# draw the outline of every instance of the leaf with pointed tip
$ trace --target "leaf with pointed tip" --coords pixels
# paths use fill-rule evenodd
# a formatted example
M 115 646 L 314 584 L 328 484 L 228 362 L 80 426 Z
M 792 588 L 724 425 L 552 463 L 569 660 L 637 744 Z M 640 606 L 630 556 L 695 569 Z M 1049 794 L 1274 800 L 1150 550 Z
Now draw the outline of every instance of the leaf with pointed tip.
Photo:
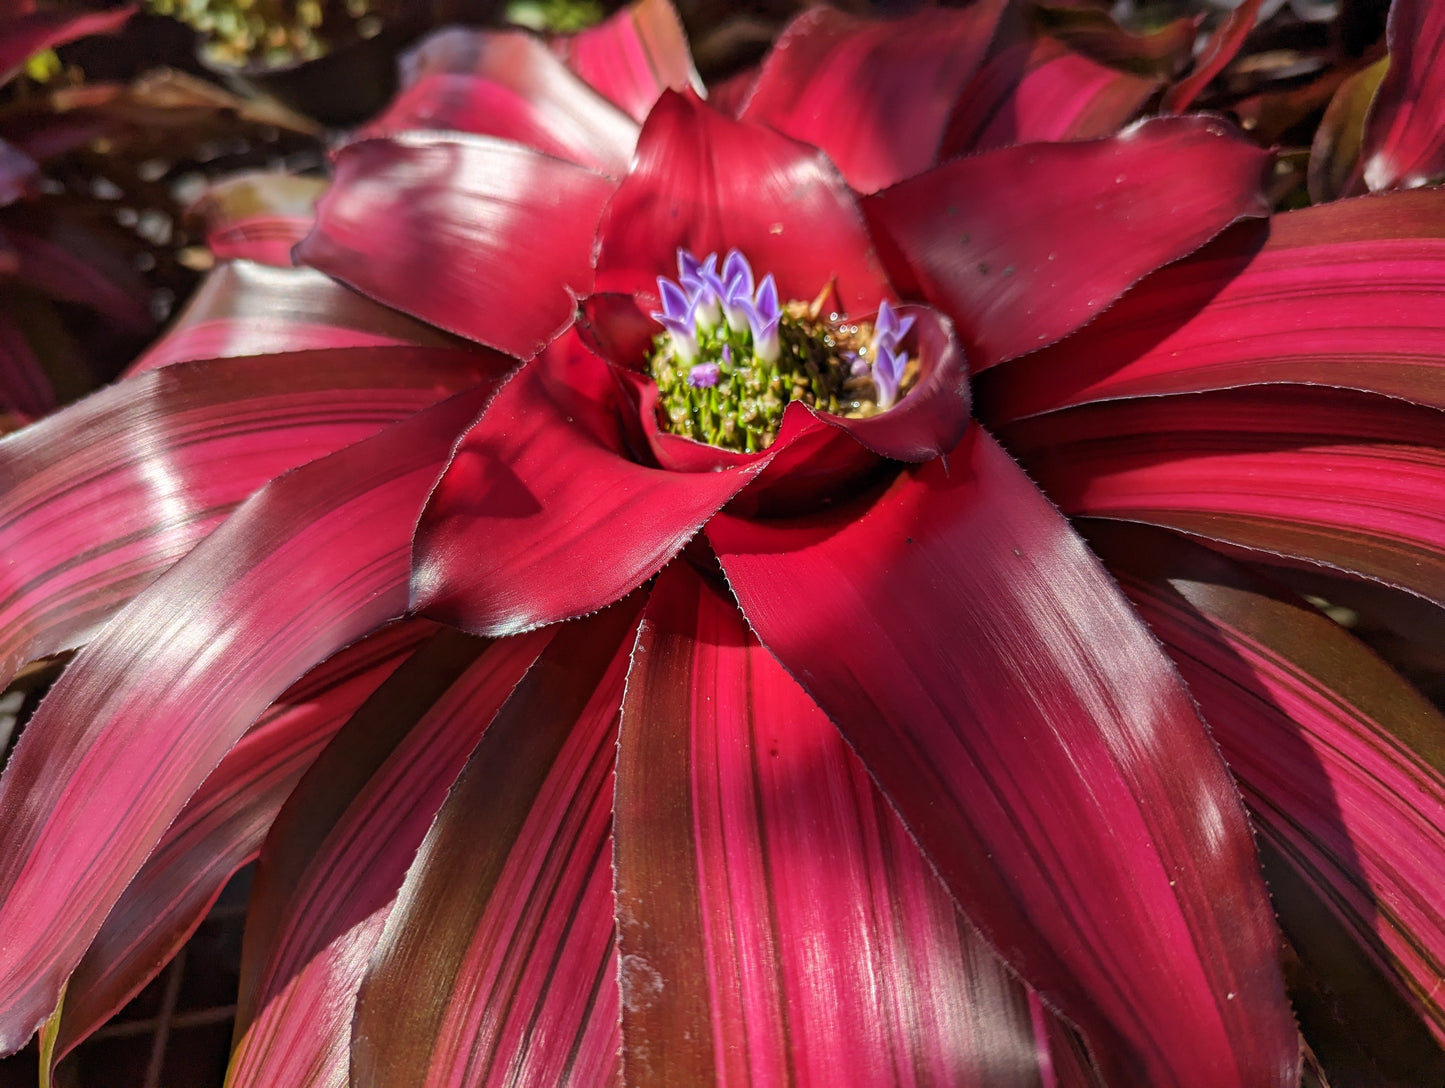
M 1209 83 L 1232 62 L 1258 20 L 1263 0 L 1244 0 L 1236 6 L 1207 39 L 1188 76 L 1178 81 L 1166 91 L 1161 106 L 1161 113 L 1184 113 Z
M 336 655 L 293 686 L 232 748 L 188 802 L 122 896 L 66 984 L 54 1053 L 57 1061 L 98 1028 L 158 974 L 199 925 L 231 876 L 255 856 L 277 812 L 308 766 L 352 714 L 401 663 L 433 626 L 423 620 L 387 628 Z
M 747 521 L 721 514 L 706 531 L 752 630 L 840 728 L 969 917 L 1030 984 L 1081 1028 L 1110 1085 L 1293 1085 L 1299 1073 L 1296 1036 L 1276 958 L 1277 937 L 1244 814 L 1230 778 L 1177 675 L 1143 624 L 1065 520 L 991 438 L 975 426 L 949 458 L 906 470 L 886 489 L 831 512 L 791 520 Z M 790 586 L 827 586 L 800 610 Z
M 148 583 L 213 530 L 238 502 L 283 472 L 375 433 L 449 394 L 501 376 L 504 364 L 482 352 L 407 347 L 357 354 L 326 351 L 187 364 L 147 373 L 104 390 L 0 441 L 0 547 L 7 559 L 0 571 L 0 683 L 27 661 L 77 645 Z
M 131 374 L 187 361 L 349 347 L 371 348 L 410 345 L 434 348 L 472 346 L 437 329 L 367 299 L 310 268 L 276 268 L 244 259 L 222 264 L 208 275 L 164 336 L 130 366 Z
M 1312 140 L 1307 169 L 1307 187 L 1310 200 L 1317 205 L 1334 200 L 1362 187 L 1360 175 L 1360 155 L 1364 140 L 1366 120 L 1380 84 L 1389 67 L 1389 56 L 1384 56 L 1374 63 L 1351 74 L 1341 82 L 1331 98 Z
M 992 56 L 969 83 L 953 108 L 939 157 L 943 162 L 960 155 L 1031 142 L 1095 139 L 1113 135 L 1139 112 L 1161 81 L 1110 67 L 1072 50 L 1051 37 L 1040 37 L 1011 45 Z
M 1041 1083 L 1040 1048 L 1028 993 L 968 924 L 856 756 L 826 717 L 753 636 L 735 604 L 684 562 L 664 570 L 650 597 L 629 672 L 618 749 L 614 858 L 622 993 L 623 1073 L 628 1085 L 802 1084 L 1036 1086 Z
M 1006 429 L 1002 435 L 1046 493 L 1068 514 L 1156 524 L 1255 552 L 1255 558 L 1323 565 L 1398 587 L 1441 604 L 1445 599 L 1445 413 L 1392 399 L 1328 387 L 1267 385 L 1193 395 L 1095 403 L 1025 420 Z
M 762 123 L 825 152 L 856 191 L 872 192 L 920 172 L 935 163 L 951 107 L 982 61 L 1004 5 L 998 0 L 983 0 L 963 10 L 924 7 L 906 17 L 892 20 L 866 19 L 824 6 L 812 7 L 790 23 L 768 53 L 741 119 Z
M 695 70 L 683 27 L 669 0 L 636 0 L 596 26 L 551 40 L 551 48 L 587 83 L 639 122 L 643 121 L 661 94 L 668 89 L 679 90 L 690 87 L 699 94 L 705 93 L 701 78 Z
M 211 185 L 187 213 L 205 224 L 207 246 L 217 260 L 245 259 L 283 268 L 292 267 L 291 250 L 308 232 L 314 217 L 314 204 L 327 185 L 321 178 L 263 172 L 234 175 Z
M 769 451 L 715 472 L 683 473 L 651 467 L 634 461 L 617 425 L 618 391 L 609 367 L 568 336 L 526 366 L 500 390 L 486 412 L 464 436 L 426 506 L 414 547 L 413 606 L 425 615 L 483 635 L 500 636 L 596 611 L 632 592 L 677 554 L 712 514 L 750 482 L 788 442 L 785 434 Z
M 0 1054 L 17 1051 L 55 1007 L 59 990 L 126 886 L 195 789 L 264 709 L 313 664 L 405 611 L 410 539 L 415 520 L 456 436 L 480 409 L 490 391 L 485 385 L 427 409 L 368 438 L 291 472 L 258 491 L 225 524 L 125 608 L 77 656 L 32 717 L 0 779 L 0 822 L 7 830 L 0 852 L 0 1035 Z
M 619 1000 L 613 930 L 610 833 L 617 719 L 640 599 L 635 598 L 542 635 L 551 642 L 491 722 L 417 853 L 362 984 L 352 1036 L 352 1083 L 359 1088 L 520 1084 L 593 1086 L 614 1081 L 617 1058 Z
M 626 172 L 638 134 L 638 125 L 576 75 L 535 36 L 524 32 L 449 27 L 432 34 L 402 59 L 403 88 L 384 112 L 361 130 L 365 137 L 383 137 L 411 130 L 453 130 L 510 141 L 616 178 Z
M 890 240 L 929 300 L 955 321 L 975 372 L 1046 345 L 1077 329 L 1149 272 L 1198 248 L 1236 219 L 1266 215 L 1269 209 L 1259 186 L 1269 156 L 1213 118 L 1191 117 L 1154 119 L 1110 139 L 1058 144 L 1025 144 L 954 161 L 865 199 L 870 224 Z M 988 192 L 988 200 L 968 200 L 969 192 Z
M 642 127 L 634 168 L 618 187 L 597 230 L 596 290 L 656 299 L 657 277 L 674 275 L 679 246 L 699 256 L 738 247 L 760 276 L 773 274 L 781 300 L 812 300 L 835 279 L 842 310 L 856 314 L 873 313 L 882 299 L 893 297 L 852 193 L 822 151 L 800 144 L 765 125 L 727 118 L 691 93 L 665 92 Z
M 1392 1004 L 1410 1006 L 1410 1016 L 1445 1042 L 1445 1008 L 1438 984 L 1445 971 L 1445 863 L 1440 845 L 1445 836 L 1445 718 L 1357 640 L 1319 611 L 1211 552 L 1153 529 L 1093 522 L 1090 536 L 1151 628 L 1165 643 L 1208 721 L 1254 815 L 1255 827 L 1315 892 L 1382 976 L 1397 989 Z
M 977 388 L 985 419 L 1009 420 L 1088 401 L 1219 389 L 1258 383 L 1296 382 L 1350 387 L 1445 409 L 1445 193 L 1431 190 L 1358 199 L 1277 215 L 1266 224 L 1241 224 L 1193 256 L 1148 277 L 1099 318 L 1063 342 L 985 375 Z
M 1439 60 L 1445 45 L 1445 7 L 1430 0 L 1392 0 L 1388 19 L 1389 67 L 1378 89 L 1367 121 L 1361 163 L 1364 182 L 1372 192 L 1392 188 L 1411 188 L 1439 180 L 1445 173 L 1445 67 Z
M 335 162 L 335 180 L 318 206 L 316 228 L 297 249 L 297 262 L 313 266 L 373 298 L 447 330 L 526 359 L 532 356 L 572 320 L 576 296 L 591 291 L 593 245 L 598 220 L 616 182 L 594 171 L 497 138 L 413 133 L 387 140 L 365 140 L 341 149 Z
M 349 1044 L 355 995 L 392 903 L 417 850 L 446 794 L 493 716 L 549 639 L 549 635 L 487 642 L 441 628 L 374 695 L 314 763 L 278 815 L 262 851 L 249 904 L 233 1050 L 226 1083 L 232 1088 L 337 1085 L 348 1084 Z

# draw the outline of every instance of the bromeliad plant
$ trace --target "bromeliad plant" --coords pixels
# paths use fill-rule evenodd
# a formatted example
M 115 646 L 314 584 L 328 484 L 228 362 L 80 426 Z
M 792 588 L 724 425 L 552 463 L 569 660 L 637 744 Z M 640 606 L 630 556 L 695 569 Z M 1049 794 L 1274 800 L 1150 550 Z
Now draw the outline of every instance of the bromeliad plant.
M 20 737 L 0 783 L 0 1047 L 19 1048 L 42 1022 L 48 1067 L 156 971 L 229 873 L 259 848 L 229 1084 L 915 1084 L 1296 1085 L 1302 1050 L 1255 841 L 1268 868 L 1300 1023 L 1328 1066 L 1430 1074 L 1441 1060 L 1441 716 L 1383 661 L 1285 585 L 1300 567 L 1445 605 L 1444 193 L 1392 193 L 1265 219 L 1266 156 L 1215 117 L 1166 117 L 1133 124 L 1139 80 L 1018 30 L 995 2 L 879 23 L 817 9 L 791 24 L 751 83 L 703 101 L 672 13 L 651 0 L 552 50 L 528 36 L 447 32 L 417 52 L 395 105 L 347 149 L 290 268 L 226 264 L 133 378 L 0 443 L 6 667 L 86 642 Z

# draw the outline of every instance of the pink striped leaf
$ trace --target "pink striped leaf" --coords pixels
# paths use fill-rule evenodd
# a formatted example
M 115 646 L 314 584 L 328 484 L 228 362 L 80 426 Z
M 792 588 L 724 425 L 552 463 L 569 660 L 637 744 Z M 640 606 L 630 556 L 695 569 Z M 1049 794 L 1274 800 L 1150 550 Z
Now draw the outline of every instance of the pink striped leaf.
M 1193 117 L 1152 120 L 1110 139 L 1057 144 L 1027 144 L 955 160 L 865 200 L 869 222 L 891 242 L 928 299 L 955 320 L 974 372 L 1049 344 L 1079 327 L 1150 271 L 1193 251 L 1238 218 L 1267 215 L 1268 207 L 1259 186 L 1269 157 L 1215 118 Z M 970 199 L 969 193 L 988 193 L 988 199 Z
M 1437 1052 L 1445 1037 L 1445 1005 L 1438 982 L 1445 973 L 1445 862 L 1440 845 L 1445 833 L 1445 717 L 1349 633 L 1312 607 L 1202 548 L 1139 527 L 1100 523 L 1089 530 L 1124 589 L 1174 659 L 1209 722 L 1251 810 L 1256 829 L 1295 873 L 1288 885 L 1303 884 L 1368 960 L 1366 977 L 1387 984 L 1394 992 L 1357 1007 L 1378 1028 L 1362 1035 L 1377 1062 L 1398 1063 L 1421 1044 L 1401 1045 L 1424 1022 L 1437 1041 L 1424 1049 Z M 1312 940 L 1309 918 L 1296 918 L 1281 883 L 1273 888 L 1283 924 L 1299 952 L 1326 973 L 1341 957 Z M 1359 985 L 1350 974 L 1326 978 L 1339 993 Z M 1403 1011 L 1405 1025 L 1389 1023 Z
M 351 1083 L 360 1088 L 391 1088 L 528 1084 L 587 1087 L 615 1083 L 619 1033 L 618 965 L 614 946 L 611 847 L 612 774 L 616 756 L 618 714 L 640 601 L 634 597 L 596 615 L 562 626 L 491 723 L 424 840 L 387 921 L 361 990 L 352 1036 Z
M 613 177 L 625 174 L 636 142 L 638 125 L 576 75 L 535 36 L 521 31 L 478 30 L 452 26 L 431 35 L 402 59 L 403 88 L 384 112 L 361 131 L 368 137 L 390 136 L 411 129 L 453 130 L 508 140 Z
M 255 856 L 280 807 L 312 761 L 364 701 L 408 657 L 433 626 L 423 620 L 389 627 L 341 652 L 289 689 L 228 753 L 188 802 L 111 912 L 67 984 L 53 1054 L 58 1061 L 121 1008 L 166 965 L 199 925 L 231 876 Z
M 954 106 L 939 156 L 941 160 L 1020 143 L 1094 139 L 1113 135 L 1137 114 L 1162 81 L 1111 67 L 1072 50 L 1055 39 L 1043 36 L 1018 42 L 994 54 L 969 83 Z
M 1120 593 L 1067 523 L 991 438 L 975 427 L 948 459 L 905 470 L 889 488 L 835 511 L 782 522 L 715 517 L 706 531 L 752 630 L 840 728 L 970 918 L 1024 979 L 1081 1029 L 1111 1086 L 1295 1085 L 1298 1072 L 1297 1038 L 1277 964 L 1277 936 L 1245 818 L 1233 784 L 1175 671 Z M 800 609 L 793 587 L 816 587 Z
M 353 999 L 407 869 L 454 780 L 494 715 L 550 638 L 546 634 L 491 643 L 443 628 L 379 689 L 308 771 L 278 816 L 262 852 L 249 906 L 233 1052 L 226 1082 L 234 1088 L 347 1085 Z
M 1305 382 L 1355 388 L 1445 409 L 1445 192 L 1429 191 L 1344 201 L 1274 216 L 1267 225 L 1240 225 L 1197 254 L 1145 279 L 1116 305 L 1069 339 L 985 376 L 977 391 L 987 419 L 1006 420 L 1094 400 L 1199 391 L 1270 382 Z
M 199 218 L 205 225 L 207 247 L 217 260 L 246 259 L 281 268 L 292 267 L 291 249 L 308 233 L 314 218 L 314 204 L 325 188 L 326 182 L 321 178 L 264 172 L 252 172 L 233 176 L 212 185 L 188 211 L 189 215 Z
M 982 0 L 963 10 L 925 7 L 902 19 L 866 19 L 824 6 L 810 8 L 788 25 L 768 54 L 741 118 L 761 123 L 825 151 L 853 189 L 869 193 L 916 174 L 935 163 L 951 107 L 982 61 L 1004 6 L 999 0 Z
M 1160 525 L 1255 552 L 1262 558 L 1317 564 L 1384 582 L 1441 604 L 1445 598 L 1445 413 L 1394 400 L 1324 387 L 1274 385 L 1187 396 L 1099 403 L 1022 421 L 1003 433 L 1032 476 L 1064 512 Z
M 572 320 L 577 296 L 591 292 L 593 246 L 599 217 L 615 183 L 602 174 L 492 137 L 410 134 L 389 140 L 365 140 L 342 149 L 335 163 L 335 180 L 318 207 L 317 229 L 297 248 L 298 262 L 316 267 L 369 296 L 437 326 L 523 358 L 532 356 Z
M 432 347 L 462 346 L 463 342 L 428 325 L 373 302 L 312 269 L 271 267 L 243 259 L 221 264 L 207 276 L 165 334 L 130 366 L 130 374 L 186 361 L 348 347 L 370 348 L 409 345 Z
M 588 84 L 641 123 L 664 90 L 691 88 L 699 94 L 705 93 L 702 81 L 695 69 L 683 28 L 669 0 L 636 0 L 593 28 L 551 40 L 551 48 Z
M 0 852 L 0 1038 L 0 1054 L 18 1050 L 56 1005 L 59 991 L 120 895 L 192 793 L 267 706 L 312 665 L 406 610 L 410 536 L 421 506 L 457 435 L 486 401 L 486 386 L 443 402 L 329 456 L 293 471 L 260 490 L 218 530 L 117 615 L 80 653 L 32 717 L 0 779 L 0 823 L 8 830 Z
M 1411 188 L 1439 180 L 1445 173 L 1445 65 L 1440 65 L 1440 55 L 1445 49 L 1445 8 L 1428 0 L 1393 0 L 1388 18 L 1389 66 L 1374 100 L 1366 126 L 1361 165 L 1364 182 L 1372 192 L 1393 188 Z
M 615 870 L 622 995 L 623 1073 L 628 1085 L 720 1084 L 1037 1086 L 1047 1062 L 1026 990 L 977 936 L 832 722 L 758 642 L 732 600 L 681 562 L 662 573 L 644 615 L 623 706 L 616 788 Z
M 363 356 L 329 351 L 188 364 L 145 374 L 113 386 L 0 441 L 0 546 L 7 559 L 0 571 L 0 680 L 6 680 L 25 662 L 79 644 L 148 583 L 210 533 L 239 502 L 282 472 L 376 433 L 448 394 L 499 376 L 503 366 L 483 352 L 392 347 Z

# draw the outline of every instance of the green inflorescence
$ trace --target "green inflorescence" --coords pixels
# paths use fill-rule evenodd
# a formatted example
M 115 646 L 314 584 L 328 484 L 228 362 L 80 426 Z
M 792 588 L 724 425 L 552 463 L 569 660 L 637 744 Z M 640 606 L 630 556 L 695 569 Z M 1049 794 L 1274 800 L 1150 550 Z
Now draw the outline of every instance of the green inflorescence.
M 777 361 L 767 362 L 755 356 L 750 330 L 734 331 L 724 322 L 698 332 L 698 359 L 690 364 L 676 358 L 670 335 L 656 336 L 648 368 L 659 388 L 662 423 L 668 430 L 706 444 L 742 452 L 759 452 L 775 441 L 786 404 L 796 400 L 831 414 L 862 417 L 878 411 L 870 379 L 852 375 L 852 359 L 865 352 L 873 331 L 867 323 L 852 324 L 826 321 L 810 316 L 807 306 L 795 303 L 786 308 L 779 321 L 779 351 Z M 719 375 L 716 385 L 700 387 L 689 381 L 694 365 L 718 363 Z

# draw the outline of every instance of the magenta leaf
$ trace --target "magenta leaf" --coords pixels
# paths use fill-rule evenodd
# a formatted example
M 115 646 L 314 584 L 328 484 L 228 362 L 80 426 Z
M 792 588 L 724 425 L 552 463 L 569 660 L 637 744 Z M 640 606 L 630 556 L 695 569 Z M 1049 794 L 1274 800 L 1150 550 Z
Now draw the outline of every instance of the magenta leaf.
M 1147 278 L 1095 321 L 1061 343 L 985 376 L 980 391 L 990 419 L 1012 419 L 1093 400 L 1200 391 L 1257 383 L 1300 382 L 1350 387 L 1445 409 L 1445 193 L 1430 191 L 1349 200 L 1274 216 L 1267 225 L 1240 225 L 1195 255 Z
M 530 357 L 570 322 L 574 298 L 591 290 L 593 245 L 598 219 L 615 183 L 599 173 L 496 138 L 409 133 L 391 140 L 364 140 L 339 151 L 332 186 L 319 204 L 316 229 L 297 249 L 298 262 L 316 267 L 373 298 L 440 327 L 523 358 Z
M 1445 413 L 1391 399 L 1327 387 L 1271 385 L 1195 395 L 1091 404 L 1023 421 L 1002 433 L 1028 470 L 1064 512 L 1160 525 L 1255 552 L 1252 558 L 1321 565 L 1386 583 L 1439 603 L 1445 603 L 1445 427 Z
M 579 78 L 534 35 L 518 31 L 477 30 L 454 26 L 432 34 L 402 59 L 403 88 L 386 110 L 362 130 L 365 136 L 388 136 L 411 129 L 460 131 L 508 140 L 616 178 L 626 171 L 638 134 L 638 125 Z
M 205 193 L 189 210 L 188 214 L 198 217 L 206 226 L 206 246 L 217 260 L 247 259 L 282 268 L 292 267 L 291 250 L 309 231 L 314 218 L 315 202 L 326 187 L 325 179 L 268 172 L 252 172 L 233 176 L 210 186 Z
M 675 269 L 679 247 L 699 256 L 738 247 L 761 276 L 773 274 L 781 300 L 813 300 L 835 277 L 842 307 L 855 314 L 871 313 L 890 292 L 851 192 L 823 154 L 763 126 L 724 117 L 691 94 L 664 93 L 642 128 L 635 165 L 608 204 L 599 232 L 596 290 L 640 295 L 655 310 L 656 278 Z
M 470 388 L 501 372 L 483 352 L 393 347 L 366 357 L 327 351 L 188 364 L 142 375 L 107 389 L 0 441 L 0 546 L 7 559 L 0 571 L 0 679 L 8 680 L 23 663 L 78 644 L 155 577 L 214 529 L 235 505 L 273 478 L 300 464 L 357 441 L 459 389 Z
M 502 635 L 585 614 L 621 599 L 672 559 L 715 511 L 742 489 L 772 459 L 772 451 L 718 472 L 683 473 L 649 467 L 633 460 L 617 425 L 618 390 L 606 364 L 568 337 L 528 365 L 501 389 L 482 417 L 463 438 L 432 495 L 416 532 L 412 604 L 426 615 L 484 635 Z
M 121 893 L 189 797 L 262 711 L 310 666 L 405 610 L 411 528 L 457 434 L 480 409 L 488 390 L 484 387 L 442 403 L 283 477 L 254 494 L 222 527 L 123 610 L 77 657 L 31 719 L 0 780 L 0 823 L 8 829 L 0 856 L 0 932 L 0 1053 L 18 1050 L 55 1006 L 59 991 Z
M 616 792 L 615 868 L 622 992 L 623 1070 L 627 1084 L 865 1084 L 1038 1085 L 1041 1056 L 1028 993 L 963 918 L 893 811 L 830 721 L 757 641 L 733 602 L 683 562 L 662 573 L 643 617 L 623 705 Z
M 619 1002 L 613 932 L 610 832 L 617 718 L 640 601 L 635 599 L 539 636 L 550 643 L 492 721 L 428 832 L 390 914 L 361 990 L 353 1031 L 351 1081 L 358 1088 L 525 1084 L 590 1087 L 614 1082 L 617 1059 Z
M 769 53 L 742 114 L 744 120 L 760 122 L 824 151 L 856 191 L 872 192 L 918 173 L 935 163 L 951 107 L 982 61 L 1004 5 L 1000 0 L 984 0 L 965 9 L 922 8 L 905 19 L 865 19 L 820 5 L 803 13 L 785 29 Z
M 1080 539 L 993 441 L 976 426 L 947 460 L 905 470 L 888 490 L 836 511 L 782 522 L 715 517 L 706 530 L 745 616 L 764 644 L 831 717 L 896 808 L 964 911 L 1027 981 L 1081 1028 L 1110 1085 L 1295 1085 L 1298 1047 L 1276 957 L 1277 937 L 1244 815 L 1233 784 L 1174 669 Z M 827 586 L 799 609 L 785 586 Z
M 435 328 L 377 304 L 312 269 L 272 267 L 246 260 L 225 262 L 209 274 L 168 329 L 129 369 L 129 374 L 186 361 L 336 348 L 400 346 L 453 347 L 472 346 Z
M 111 912 L 67 984 L 53 1053 L 57 1060 L 102 1025 L 161 970 L 201 922 L 228 879 L 257 853 L 275 815 L 305 770 L 345 722 L 434 626 L 422 620 L 391 626 L 336 655 L 287 691 L 226 755 L 185 806 Z
M 945 160 L 959 155 L 1030 142 L 1094 139 L 1113 135 L 1136 115 L 1161 82 L 1100 63 L 1071 49 L 1051 37 L 1040 37 L 1015 43 L 993 55 L 969 83 L 953 108 L 939 158 Z
M 1145 122 L 1112 139 L 1062 144 L 1027 144 L 956 160 L 865 200 L 870 222 L 893 242 L 929 300 L 954 319 L 975 372 L 1046 345 L 1079 327 L 1149 272 L 1196 249 L 1236 219 L 1268 213 L 1260 185 L 1268 156 L 1215 118 L 1193 117 Z M 988 193 L 988 200 L 970 199 L 969 193 Z
M 1392 0 L 1388 21 L 1389 64 L 1367 118 L 1361 164 L 1364 182 L 1372 192 L 1390 188 L 1414 188 L 1445 176 L 1445 67 L 1438 62 L 1445 45 L 1445 8 L 1428 0 Z
M 234 1045 L 227 1083 L 272 1088 L 346 1082 L 354 1000 L 367 963 L 409 865 L 446 794 L 494 714 L 548 641 L 546 637 L 489 643 L 444 628 L 418 649 L 353 717 L 311 767 L 279 813 L 262 851 L 248 911 Z
M 690 88 L 702 95 L 704 87 L 694 67 L 687 40 L 676 12 L 668 0 L 635 0 L 599 25 L 551 41 L 552 49 L 586 82 L 640 123 L 664 91 Z
M 1205 550 L 1139 527 L 1099 523 L 1089 528 L 1125 590 L 1177 664 L 1213 731 L 1250 807 L 1257 830 L 1346 929 L 1348 945 L 1357 946 L 1395 990 L 1394 1000 L 1445 1042 L 1445 1007 L 1437 984 L 1445 970 L 1445 927 L 1439 845 L 1445 833 L 1445 718 L 1357 640 L 1317 610 Z M 1287 900 L 1279 905 L 1287 932 L 1293 925 Z M 1334 954 L 1296 942 L 1301 954 Z

